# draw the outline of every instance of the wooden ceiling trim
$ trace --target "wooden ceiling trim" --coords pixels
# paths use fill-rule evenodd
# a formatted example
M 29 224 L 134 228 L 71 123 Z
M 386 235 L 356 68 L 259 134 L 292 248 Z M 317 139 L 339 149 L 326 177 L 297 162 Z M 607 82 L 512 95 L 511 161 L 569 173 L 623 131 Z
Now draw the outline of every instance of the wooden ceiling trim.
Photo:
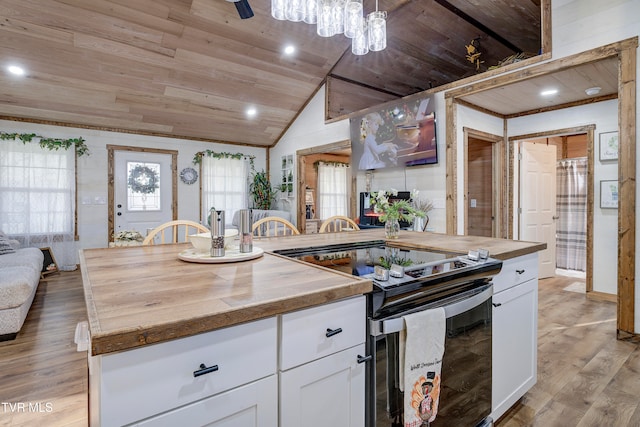
M 326 110 L 325 123 L 332 123 L 342 119 L 346 111 L 355 111 L 374 106 L 398 98 L 398 96 L 378 91 L 380 90 L 365 87 L 334 77 L 327 78 L 327 87 L 325 95 L 326 101 Z
M 530 115 L 559 110 L 567 108 L 574 107 L 596 103 L 610 100 L 619 98 L 617 92 L 612 94 L 604 95 L 590 98 L 547 107 L 534 109 L 512 114 L 505 115 L 504 118 L 509 119 Z
M 527 80 L 534 77 L 552 73 L 572 68 L 618 55 L 620 51 L 626 49 L 635 44 L 637 48 L 637 37 L 613 43 L 552 61 L 533 66 L 504 75 L 497 76 L 492 79 L 465 86 L 449 91 L 445 93 L 445 98 L 452 97 L 458 97 L 468 95 L 489 89 L 503 86 L 521 81 Z
M 507 117 L 504 115 L 499 113 L 477 105 L 459 98 L 455 99 L 454 97 L 454 103 L 465 107 L 470 108 L 475 110 L 498 118 L 504 119 Z

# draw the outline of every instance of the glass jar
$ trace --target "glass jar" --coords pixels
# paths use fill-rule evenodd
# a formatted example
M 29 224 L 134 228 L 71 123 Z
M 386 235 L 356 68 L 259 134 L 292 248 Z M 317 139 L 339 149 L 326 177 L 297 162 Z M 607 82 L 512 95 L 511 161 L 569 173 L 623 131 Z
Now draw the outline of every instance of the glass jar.
M 400 227 L 399 220 L 395 218 L 388 218 L 386 222 L 385 223 L 385 237 L 388 239 L 394 239 L 398 238 L 399 234 Z

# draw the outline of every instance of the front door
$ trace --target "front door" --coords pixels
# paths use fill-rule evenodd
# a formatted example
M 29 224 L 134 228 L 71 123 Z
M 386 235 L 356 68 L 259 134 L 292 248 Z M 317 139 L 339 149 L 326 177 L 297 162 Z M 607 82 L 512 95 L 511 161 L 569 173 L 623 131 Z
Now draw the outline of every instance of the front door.
M 175 197 L 173 193 L 175 177 L 175 155 L 171 152 L 160 152 L 138 151 L 134 149 L 113 150 L 113 197 L 111 201 L 113 214 L 113 233 L 128 230 L 134 230 L 145 236 L 149 230 L 161 224 L 174 219 L 174 203 Z
M 543 143 L 521 142 L 520 186 L 521 204 L 520 239 L 522 240 L 547 243 L 547 248 L 539 253 L 539 278 L 551 277 L 555 275 L 556 258 L 556 167 L 557 149 L 555 145 L 548 145 Z

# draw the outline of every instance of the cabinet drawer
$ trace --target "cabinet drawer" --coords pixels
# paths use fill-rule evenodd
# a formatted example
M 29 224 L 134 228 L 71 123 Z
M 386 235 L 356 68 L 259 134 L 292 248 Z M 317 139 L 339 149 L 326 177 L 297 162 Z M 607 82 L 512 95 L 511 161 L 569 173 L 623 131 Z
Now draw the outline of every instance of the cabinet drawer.
M 494 289 L 494 293 L 497 293 L 521 283 L 537 277 L 538 275 L 538 253 L 533 253 L 510 259 L 504 261 L 500 273 L 494 277 L 493 281 Z
M 277 376 L 273 375 L 266 378 L 199 401 L 161 415 L 143 421 L 133 425 L 141 427 L 197 427 L 204 426 L 213 427 L 230 425 L 248 427 L 275 427 L 278 423 L 278 389 Z
M 353 298 L 290 313 L 281 316 L 281 370 L 285 370 L 365 342 L 365 313 L 366 307 L 364 295 Z
M 100 409 L 101 425 L 106 426 L 127 424 L 230 389 L 273 374 L 277 368 L 277 320 L 271 318 L 131 350 L 101 357 Z M 201 370 L 200 364 L 210 367 L 217 365 L 217 370 L 194 377 L 194 372 Z

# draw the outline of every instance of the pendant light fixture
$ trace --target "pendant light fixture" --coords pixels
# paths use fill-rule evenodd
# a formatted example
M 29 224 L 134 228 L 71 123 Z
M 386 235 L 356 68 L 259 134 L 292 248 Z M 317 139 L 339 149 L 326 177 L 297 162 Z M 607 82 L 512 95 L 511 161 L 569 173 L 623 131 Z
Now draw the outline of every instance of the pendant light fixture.
M 369 14 L 367 18 L 369 49 L 372 51 L 380 51 L 386 49 L 386 11 L 378 11 L 378 0 L 376 0 L 376 11 Z
M 356 55 L 363 55 L 370 51 L 380 51 L 386 48 L 386 11 L 378 11 L 378 0 L 376 0 L 376 10 L 364 18 L 363 0 L 271 0 L 271 13 L 274 19 L 296 22 L 303 21 L 307 23 L 317 25 L 316 31 L 319 36 L 328 37 L 342 33 L 347 37 L 352 39 L 352 53 Z
M 363 17 L 359 17 L 354 33 L 352 40 L 352 53 L 355 55 L 366 55 L 369 51 L 368 34 L 366 21 Z
M 333 10 L 334 0 L 317 0 L 317 34 L 322 37 L 330 37 L 334 35 L 336 30 L 334 26 L 334 19 Z
M 361 21 L 363 17 L 363 7 L 362 0 L 348 0 L 345 6 L 344 19 L 344 35 L 349 38 L 353 38 L 354 37 L 359 26 L 361 27 Z

